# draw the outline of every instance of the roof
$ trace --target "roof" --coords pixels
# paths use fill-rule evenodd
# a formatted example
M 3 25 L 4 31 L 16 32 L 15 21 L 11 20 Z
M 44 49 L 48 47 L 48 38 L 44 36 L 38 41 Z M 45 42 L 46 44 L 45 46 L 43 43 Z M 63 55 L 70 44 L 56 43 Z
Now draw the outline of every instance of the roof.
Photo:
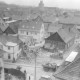
M 25 75 L 25 74 L 19 70 L 11 68 L 9 69 L 5 68 L 5 70 L 4 68 L 5 72 L 9 72 L 7 73 L 15 76 L 18 77 L 23 77 L 24 79 Z
M 3 17 L 3 19 L 9 19 L 11 17 Z
M 45 39 L 48 40 L 57 41 L 64 42 L 62 38 L 61 38 L 57 32 L 53 34 L 47 38 Z
M 6 45 L 9 46 L 16 46 L 18 44 L 11 42 L 7 42 Z
M 17 22 L 11 23 L 10 22 L 9 26 L 15 33 L 19 33 L 18 32 L 19 25 L 21 21 L 19 19 Z
M 16 20 L 10 20 L 12 21 L 8 21 L 4 22 L 9 24 L 10 23 L 12 23 L 18 21 Z
M 43 21 L 46 22 L 54 22 L 56 19 L 57 18 L 53 15 L 45 15 L 47 16 L 43 16 Z
M 6 45 L 7 42 L 17 43 L 17 44 L 21 43 L 20 39 L 16 36 L 8 35 L 0 35 L 0 42 L 5 45 Z
M 2 33 L 11 34 L 15 34 L 14 30 L 13 30 L 9 27 Z
M 65 18 L 61 18 L 59 19 L 59 23 L 64 24 L 73 24 L 80 25 L 80 17 L 69 17 Z
M 17 34 L 18 32 L 19 25 L 21 21 L 19 20 L 16 22 L 9 23 L 9 24 L 8 28 L 4 31 L 4 33 L 11 34 Z
M 73 39 L 75 35 L 71 30 L 70 32 L 68 28 L 62 28 L 60 29 L 59 29 L 58 33 L 61 38 L 62 38 L 65 43 L 67 43 L 72 39 Z
M 29 31 L 36 31 L 40 30 L 43 23 L 41 19 L 37 18 L 35 19 L 27 21 L 29 20 L 23 20 L 20 24 L 19 30 L 20 29 L 25 29 Z
M 50 24 L 48 28 L 48 32 L 52 32 L 53 33 L 58 32 L 59 29 L 62 28 L 62 25 L 53 23 L 51 24 Z
M 56 77 L 61 79 L 70 80 L 73 78 L 74 78 L 80 79 L 80 52 L 78 52 L 77 56 L 75 58 L 72 62 L 65 61 L 59 68 L 54 75 Z M 75 79 L 75 80 L 76 80 L 77 79 Z
M 0 27 L 2 31 L 5 31 L 8 26 L 8 25 L 4 23 L 0 23 Z
M 78 52 L 76 52 L 72 51 L 68 57 L 67 57 L 65 61 L 72 62 L 78 54 Z

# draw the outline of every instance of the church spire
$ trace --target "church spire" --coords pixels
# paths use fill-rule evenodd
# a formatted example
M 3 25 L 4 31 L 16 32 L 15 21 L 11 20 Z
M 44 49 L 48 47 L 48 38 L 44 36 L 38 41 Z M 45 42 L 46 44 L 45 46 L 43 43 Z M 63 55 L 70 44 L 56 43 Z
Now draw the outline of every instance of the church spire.
M 44 7 L 44 5 L 43 0 L 40 0 L 39 7 L 41 9 L 45 8 Z

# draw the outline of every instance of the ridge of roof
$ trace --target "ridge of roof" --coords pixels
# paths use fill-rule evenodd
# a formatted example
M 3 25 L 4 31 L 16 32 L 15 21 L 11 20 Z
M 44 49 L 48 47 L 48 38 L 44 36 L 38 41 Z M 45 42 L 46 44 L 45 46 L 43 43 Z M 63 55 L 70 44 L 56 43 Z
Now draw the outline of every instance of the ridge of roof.
M 59 23 L 64 24 L 75 24 L 80 25 L 80 17 L 69 17 L 65 18 L 61 18 L 59 19 Z

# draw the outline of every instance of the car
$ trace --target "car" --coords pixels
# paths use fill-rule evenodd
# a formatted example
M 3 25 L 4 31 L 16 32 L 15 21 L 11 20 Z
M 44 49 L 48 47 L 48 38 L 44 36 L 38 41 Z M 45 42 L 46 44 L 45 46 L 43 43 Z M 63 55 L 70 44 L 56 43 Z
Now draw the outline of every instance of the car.
M 55 63 L 48 63 L 41 65 L 43 66 L 43 70 L 47 72 L 50 71 L 55 72 L 57 68 L 57 64 Z

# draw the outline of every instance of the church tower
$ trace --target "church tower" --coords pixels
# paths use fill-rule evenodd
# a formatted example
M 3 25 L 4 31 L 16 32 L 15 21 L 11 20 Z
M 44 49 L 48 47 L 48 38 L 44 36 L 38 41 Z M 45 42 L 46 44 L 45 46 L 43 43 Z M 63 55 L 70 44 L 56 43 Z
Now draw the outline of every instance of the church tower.
M 39 9 L 43 10 L 44 9 L 44 5 L 43 0 L 40 0 L 39 7 Z

